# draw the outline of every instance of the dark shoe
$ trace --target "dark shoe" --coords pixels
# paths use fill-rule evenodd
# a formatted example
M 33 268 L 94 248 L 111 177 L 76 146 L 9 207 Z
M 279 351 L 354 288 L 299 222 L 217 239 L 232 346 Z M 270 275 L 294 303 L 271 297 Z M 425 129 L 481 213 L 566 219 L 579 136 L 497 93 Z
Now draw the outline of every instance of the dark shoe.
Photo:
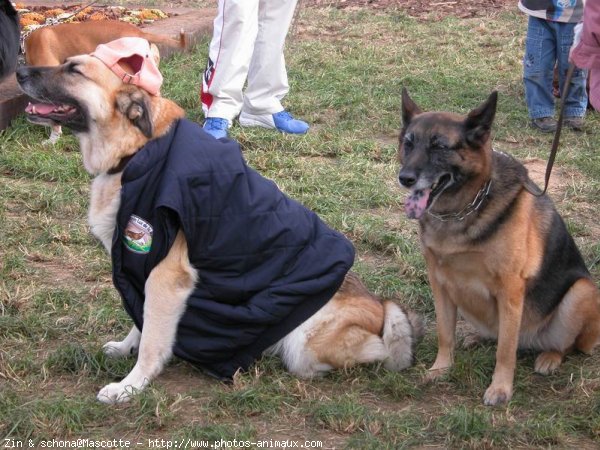
M 546 133 L 550 133 L 556 131 L 557 126 L 557 122 L 554 118 L 550 117 L 544 117 L 542 118 L 532 119 L 531 124 L 532 127 Z
M 567 117 L 565 118 L 564 119 L 564 125 L 570 128 L 575 131 L 583 131 L 584 124 L 584 120 L 583 117 Z

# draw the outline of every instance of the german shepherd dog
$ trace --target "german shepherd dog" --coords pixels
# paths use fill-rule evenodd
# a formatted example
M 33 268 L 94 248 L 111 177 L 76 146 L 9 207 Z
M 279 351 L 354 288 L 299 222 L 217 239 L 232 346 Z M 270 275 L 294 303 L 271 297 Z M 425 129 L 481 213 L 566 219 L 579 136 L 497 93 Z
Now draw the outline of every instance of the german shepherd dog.
M 149 141 L 164 135 L 176 121 L 184 116 L 182 108 L 166 98 L 151 95 L 136 86 L 126 84 L 97 58 L 85 55 L 68 58 L 63 65 L 52 67 L 22 67 L 17 72 L 17 79 L 22 89 L 32 98 L 56 106 L 56 111 L 47 113 L 49 118 L 71 128 L 79 141 L 85 169 L 93 176 L 89 214 L 91 230 L 110 252 L 120 201 L 120 191 L 123 169 L 114 170 L 127 157 L 134 154 Z M 273 346 L 269 351 L 280 356 L 289 371 L 302 377 L 311 377 L 335 368 L 339 368 L 381 360 L 388 369 L 399 370 L 410 365 L 413 359 L 413 345 L 420 332 L 419 318 L 391 301 L 381 301 L 369 292 L 356 275 L 349 273 L 339 290 L 319 311 Z M 179 321 L 185 311 L 187 298 L 193 290 L 197 279 L 196 270 L 189 261 L 187 242 L 180 230 L 166 257 L 151 271 L 145 286 L 144 323 L 141 331 L 134 327 L 123 341 L 107 343 L 104 348 L 108 356 L 123 357 L 138 353 L 136 365 L 122 381 L 104 386 L 97 395 L 100 401 L 110 403 L 127 401 L 134 392 L 141 390 L 159 374 L 172 353 Z
M 402 95 L 402 127 L 399 140 L 399 155 L 402 166 L 399 176 L 399 183 L 410 190 L 405 205 L 407 216 L 419 220 L 421 241 L 435 303 L 437 321 L 438 351 L 427 378 L 435 379 L 453 365 L 457 311 L 475 327 L 480 337 L 497 339 L 496 365 L 491 384 L 483 395 L 485 405 L 498 405 L 511 400 L 517 348 L 541 350 L 535 362 L 536 373 L 549 374 L 559 367 L 565 354 L 575 349 L 589 354 L 598 342 L 600 334 L 600 295 L 573 240 L 548 195 L 534 196 L 529 191 L 537 189 L 522 164 L 510 156 L 492 150 L 491 129 L 496 110 L 497 93 L 493 92 L 485 102 L 465 116 L 446 112 L 422 112 L 404 89 Z
M 0 0 L 0 81 L 14 71 L 17 64 L 17 60 L 20 42 L 20 28 L 18 15 L 10 0 Z

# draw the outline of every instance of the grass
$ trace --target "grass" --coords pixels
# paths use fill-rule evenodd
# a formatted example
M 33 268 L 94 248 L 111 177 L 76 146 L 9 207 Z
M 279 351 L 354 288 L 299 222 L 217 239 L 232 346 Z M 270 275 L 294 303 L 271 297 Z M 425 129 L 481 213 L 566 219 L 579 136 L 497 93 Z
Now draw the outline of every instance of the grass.
M 329 224 L 345 233 L 357 247 L 356 269 L 375 293 L 398 301 L 426 316 L 428 333 L 418 347 L 415 367 L 400 373 L 390 373 L 377 366 L 353 368 L 313 381 L 299 380 L 286 373 L 277 359 L 265 358 L 231 385 L 216 383 L 185 362 L 173 360 L 151 387 L 129 404 L 109 407 L 94 400 L 101 386 L 123 377 L 133 366 L 133 360 L 109 361 L 101 352 L 102 343 L 125 336 L 131 324 L 112 286 L 109 259 L 89 232 L 86 219 L 90 177 L 83 170 L 75 139 L 68 132 L 56 147 L 41 147 L 47 131 L 20 118 L 0 138 L 0 437 L 13 441 L 86 438 L 104 439 L 127 438 L 149 447 L 149 439 L 187 439 L 200 441 L 321 440 L 325 448 L 381 449 L 431 446 L 441 448 L 594 448 L 600 446 L 600 357 L 572 354 L 556 375 L 545 377 L 533 374 L 534 353 L 519 352 L 513 400 L 506 407 L 483 407 L 482 396 L 491 379 L 496 347 L 488 342 L 468 350 L 457 349 L 456 364 L 446 377 L 432 385 L 420 381 L 436 352 L 433 306 L 415 224 L 403 215 L 403 193 L 397 186 L 396 140 L 400 122 L 400 90 L 405 86 L 421 107 L 465 113 L 479 104 L 495 89 L 501 94 L 494 131 L 495 147 L 523 159 L 546 158 L 552 138 L 529 130 L 521 80 L 521 65 L 525 20 L 518 13 L 504 12 L 484 20 L 448 18 L 438 21 L 416 20 L 398 11 L 345 10 L 303 8 L 286 51 L 291 89 L 285 105 L 313 125 L 310 133 L 302 137 L 281 135 L 268 130 L 232 128 L 232 135 L 242 143 L 247 161 L 290 195 L 319 213 Z M 600 189 L 600 118 L 590 113 L 585 133 L 564 132 L 551 193 L 590 266 L 600 256 L 597 214 Z M 204 41 L 194 52 L 165 61 L 163 94 L 183 104 L 192 120 L 202 120 L 197 95 L 208 43 Z M 600 277 L 598 264 L 590 268 L 596 282 Z

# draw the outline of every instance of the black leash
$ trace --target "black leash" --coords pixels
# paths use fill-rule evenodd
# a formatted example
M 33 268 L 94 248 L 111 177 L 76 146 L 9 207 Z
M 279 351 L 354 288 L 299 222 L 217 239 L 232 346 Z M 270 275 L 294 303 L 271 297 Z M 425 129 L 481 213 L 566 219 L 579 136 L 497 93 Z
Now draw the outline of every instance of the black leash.
M 548 161 L 545 174 L 545 183 L 543 191 L 540 194 L 539 190 L 535 189 L 531 186 L 525 185 L 525 189 L 533 195 L 538 197 L 544 195 L 548 188 L 553 166 L 559 146 L 560 137 L 564 120 L 564 112 L 566 99 L 569 92 L 571 80 L 576 66 L 570 62 L 567 72 L 561 96 L 560 107 L 560 111 L 556 130 L 554 136 Z
M 575 69 L 575 64 L 570 63 L 565 79 L 565 83 L 561 97 L 559 118 L 557 124 L 557 128 L 554 137 L 546 169 L 545 178 L 545 185 L 543 190 L 540 194 L 539 190 L 535 192 L 533 191 L 533 187 L 525 185 L 525 189 L 533 195 L 538 197 L 544 195 L 547 190 L 552 170 L 559 144 L 560 136 L 564 119 L 564 111 L 566 99 L 569 91 L 571 79 Z M 589 269 L 591 269 L 600 263 L 600 257 L 598 257 L 590 264 Z
M 55 24 L 58 23 L 63 22 L 78 14 L 78 13 L 95 4 L 100 0 L 94 0 L 81 7 L 68 16 L 60 20 L 56 20 Z

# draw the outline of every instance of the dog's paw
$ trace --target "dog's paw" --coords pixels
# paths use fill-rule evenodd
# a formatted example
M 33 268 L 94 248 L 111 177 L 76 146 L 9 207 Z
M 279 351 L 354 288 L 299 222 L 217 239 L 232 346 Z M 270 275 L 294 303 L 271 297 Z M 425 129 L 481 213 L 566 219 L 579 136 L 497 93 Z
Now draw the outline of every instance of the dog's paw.
M 42 146 L 46 147 L 53 146 L 57 143 L 58 139 L 59 138 L 55 138 L 51 137 L 50 138 L 43 141 L 41 142 Z
M 512 387 L 508 386 L 498 385 L 493 384 L 489 386 L 484 395 L 484 404 L 488 406 L 493 406 L 505 404 L 511 399 L 512 395 Z
M 103 351 L 105 355 L 111 358 L 122 358 L 135 355 L 137 351 L 137 347 L 128 345 L 123 341 L 110 341 L 103 346 Z
M 422 380 L 426 383 L 430 383 L 438 380 L 447 374 L 449 370 L 449 367 L 441 368 L 436 368 L 432 367 L 426 372 Z
M 100 390 L 97 396 L 97 398 L 100 402 L 108 404 L 112 404 L 128 402 L 131 398 L 138 390 L 129 385 L 125 385 L 121 382 L 122 383 L 112 383 L 107 385 Z
M 535 371 L 540 374 L 544 375 L 548 375 L 554 372 L 558 369 L 562 362 L 562 354 L 558 352 L 552 351 L 548 351 L 540 353 L 535 361 L 534 366 Z

